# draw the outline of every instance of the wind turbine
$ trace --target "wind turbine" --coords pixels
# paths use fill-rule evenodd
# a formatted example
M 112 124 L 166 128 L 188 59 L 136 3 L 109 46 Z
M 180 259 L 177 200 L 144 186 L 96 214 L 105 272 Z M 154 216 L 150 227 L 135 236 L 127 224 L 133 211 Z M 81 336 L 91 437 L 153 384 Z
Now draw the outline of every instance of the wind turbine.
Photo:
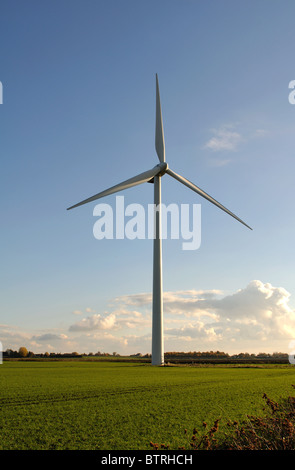
M 162 365 L 164 362 L 163 320 L 163 300 L 162 277 L 162 251 L 161 228 L 161 179 L 166 173 L 218 207 L 247 227 L 252 230 L 247 224 L 217 201 L 197 186 L 182 176 L 176 173 L 169 168 L 165 158 L 165 147 L 162 116 L 160 98 L 158 78 L 156 73 L 156 115 L 155 138 L 155 147 L 160 163 L 153 167 L 153 168 L 92 196 L 68 208 L 69 210 L 104 197 L 146 182 L 154 183 L 154 219 L 155 223 L 154 232 L 153 259 L 153 291 L 152 314 L 152 365 Z

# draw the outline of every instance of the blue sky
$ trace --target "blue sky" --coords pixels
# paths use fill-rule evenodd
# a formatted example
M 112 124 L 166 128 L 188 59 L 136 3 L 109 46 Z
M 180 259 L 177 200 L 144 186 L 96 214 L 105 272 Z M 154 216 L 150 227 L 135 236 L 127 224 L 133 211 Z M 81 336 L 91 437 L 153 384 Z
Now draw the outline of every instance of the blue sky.
M 3 85 L 3 103 L 0 107 L 1 191 L 1 252 L 0 339 L 4 349 L 24 346 L 36 352 L 55 351 L 145 353 L 151 350 L 151 328 L 152 240 L 96 240 L 93 235 L 93 203 L 66 212 L 67 207 L 106 188 L 154 166 L 158 162 L 154 147 L 155 109 L 155 72 L 159 77 L 167 160 L 172 169 L 193 181 L 253 227 L 252 232 L 166 175 L 162 180 L 163 203 L 202 204 L 202 244 L 197 251 L 182 251 L 180 240 L 166 240 L 163 244 L 165 307 L 165 350 L 223 350 L 227 352 L 288 351 L 290 341 L 295 340 L 294 235 L 294 150 L 295 106 L 288 102 L 288 83 L 295 78 L 293 54 L 295 5 L 293 1 L 198 1 L 194 0 L 104 1 L 2 1 L 0 24 L 0 80 Z M 153 186 L 147 184 L 125 191 L 125 204 L 139 203 L 145 206 L 153 201 Z M 109 196 L 103 202 L 115 205 L 115 196 Z

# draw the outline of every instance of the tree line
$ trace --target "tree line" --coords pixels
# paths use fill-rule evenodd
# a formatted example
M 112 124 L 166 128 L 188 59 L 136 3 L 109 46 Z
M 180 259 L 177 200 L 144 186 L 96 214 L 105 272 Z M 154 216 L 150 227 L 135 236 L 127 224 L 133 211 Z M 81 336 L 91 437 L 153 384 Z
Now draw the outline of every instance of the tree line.
M 190 360 L 194 361 L 210 359 L 228 361 L 239 360 L 244 361 L 248 360 L 253 361 L 271 360 L 278 361 L 288 361 L 288 354 L 280 352 L 266 353 L 261 352 L 257 354 L 244 352 L 237 354 L 230 355 L 230 354 L 220 351 L 207 351 L 203 352 L 199 351 L 181 352 L 177 351 L 165 352 L 165 360 L 168 362 L 174 360 Z M 91 357 L 113 357 L 111 358 L 120 357 L 141 358 L 150 359 L 152 354 L 146 354 L 144 355 L 140 353 L 132 354 L 129 356 L 121 356 L 118 352 L 109 353 L 105 352 L 87 353 L 79 353 L 75 351 L 70 353 L 59 353 L 55 352 L 35 353 L 22 346 L 17 350 L 8 349 L 3 352 L 3 358 L 68 358 Z

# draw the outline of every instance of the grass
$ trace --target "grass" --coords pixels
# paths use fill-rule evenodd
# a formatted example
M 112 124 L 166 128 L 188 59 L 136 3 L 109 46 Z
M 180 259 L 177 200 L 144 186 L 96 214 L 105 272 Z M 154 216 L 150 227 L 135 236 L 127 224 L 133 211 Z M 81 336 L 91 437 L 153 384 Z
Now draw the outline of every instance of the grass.
M 88 362 L 78 361 L 14 362 L 6 361 L 0 367 L 0 449 L 84 449 L 123 450 L 150 449 L 150 442 L 165 442 L 171 450 L 187 445 L 187 438 L 184 431 L 202 426 L 204 421 L 210 425 L 220 418 L 219 427 L 220 438 L 227 432 L 226 421 L 242 421 L 249 415 L 261 415 L 264 404 L 263 395 L 267 394 L 274 400 L 287 398 L 295 381 L 295 369 L 293 365 L 246 367 L 231 366 L 169 367 L 155 367 L 142 363 Z
M 220 419 L 215 420 L 214 424 L 209 427 L 205 421 L 203 424 L 203 429 L 194 428 L 191 434 L 185 431 L 187 437 L 187 446 L 182 446 L 181 449 L 188 450 L 256 450 L 263 451 L 267 450 L 292 451 L 295 449 L 295 396 L 290 396 L 287 398 L 281 399 L 279 403 L 274 401 L 265 394 L 263 396 L 264 400 L 265 398 L 267 411 L 263 416 L 254 416 L 248 415 L 246 420 L 240 423 L 236 421 L 229 421 L 226 423 L 230 430 L 229 432 L 223 435 L 221 439 L 218 437 Z M 169 445 L 150 442 L 150 446 L 155 450 L 164 449 L 169 449 Z

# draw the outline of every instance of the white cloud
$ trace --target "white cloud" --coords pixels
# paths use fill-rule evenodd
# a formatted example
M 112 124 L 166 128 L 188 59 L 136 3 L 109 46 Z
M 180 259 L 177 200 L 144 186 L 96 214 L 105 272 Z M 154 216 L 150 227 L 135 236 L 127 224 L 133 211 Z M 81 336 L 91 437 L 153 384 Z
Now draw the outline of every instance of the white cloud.
M 175 336 L 185 341 L 191 341 L 197 338 L 210 342 L 210 343 L 222 338 L 220 334 L 213 326 L 207 325 L 200 321 L 196 321 L 198 322 L 188 324 L 180 328 L 170 329 L 169 328 L 165 330 L 165 334 L 169 336 Z
M 264 129 L 256 129 L 254 135 L 254 137 L 264 137 L 268 135 L 269 133 L 270 132 Z
M 138 294 L 134 294 L 122 296 L 118 297 L 114 299 L 114 304 L 119 304 L 128 306 L 131 305 L 142 306 L 146 305 L 150 305 L 152 301 L 152 294 L 150 293 L 140 293 Z
M 33 341 L 54 341 L 59 340 L 57 341 L 68 339 L 68 336 L 63 334 L 45 333 L 45 334 L 37 336 L 34 336 L 30 339 Z
M 217 129 L 212 129 L 213 137 L 205 144 L 204 148 L 209 149 L 215 152 L 227 150 L 228 151 L 232 151 L 236 150 L 238 145 L 243 141 L 241 134 L 234 130 L 234 126 L 230 125 L 225 125 Z M 230 160 L 223 160 L 220 164 L 226 164 Z
M 266 346 L 270 349 L 278 344 L 283 344 L 286 351 L 290 339 L 295 338 L 295 311 L 289 306 L 290 295 L 283 287 L 275 287 L 268 283 L 264 283 L 258 280 L 253 280 L 244 288 L 238 290 L 230 295 L 225 295 L 222 291 L 214 289 L 205 291 L 195 290 L 165 292 L 163 297 L 164 307 L 165 342 L 166 350 L 174 347 L 169 345 L 184 349 L 184 345 L 189 343 L 197 349 L 212 348 L 212 344 L 227 351 L 230 344 L 234 344 L 240 348 L 240 353 L 246 347 L 252 350 L 264 350 Z M 126 326 L 138 333 L 141 329 L 150 328 L 151 322 L 151 309 L 152 297 L 151 293 L 142 293 L 116 298 L 114 303 L 120 306 L 116 310 L 117 325 L 123 330 Z M 126 316 L 130 306 L 149 313 L 144 314 L 136 321 L 134 315 Z
M 233 347 L 240 352 L 257 352 L 261 351 L 270 352 L 277 350 L 288 352 L 290 341 L 295 339 L 295 311 L 290 305 L 290 294 L 282 287 L 277 287 L 259 280 L 253 280 L 245 287 L 229 295 L 217 289 L 207 290 L 184 290 L 164 292 L 164 312 L 165 350 L 207 350 L 216 349 L 231 352 Z M 152 300 L 151 292 L 118 297 L 113 300 L 111 310 L 103 314 L 94 314 L 85 317 L 68 327 L 66 333 L 59 328 L 30 333 L 14 326 L 4 325 L 0 326 L 3 349 L 17 349 L 22 345 L 35 352 L 43 352 L 47 349 L 65 352 L 73 351 L 88 352 L 104 351 L 109 352 L 116 351 L 123 354 L 141 353 L 151 352 Z
M 226 165 L 230 163 L 232 161 L 229 159 L 225 159 L 211 158 L 210 161 L 210 165 L 213 167 L 221 167 Z
M 6 326 L 6 328 L 0 327 L 0 336 L 3 347 L 4 350 L 9 349 L 18 350 L 20 346 L 25 346 L 28 350 L 32 350 L 34 352 L 44 352 L 44 348 L 53 350 L 57 350 L 57 348 L 64 350 L 64 348 L 68 342 L 68 336 L 61 332 L 56 330 L 56 329 L 49 331 L 34 333 L 29 331 L 25 331 L 15 326 Z M 52 343 L 50 346 L 48 342 Z
M 284 338 L 295 338 L 295 311 L 289 306 L 290 295 L 283 287 L 275 287 L 268 283 L 264 283 L 258 280 L 253 280 L 245 288 L 241 289 L 230 295 L 225 295 L 219 290 L 200 291 L 196 290 L 166 292 L 163 297 L 166 329 L 166 335 L 207 338 L 218 340 L 222 339 L 233 340 L 247 338 L 268 340 Z M 134 295 L 124 296 L 116 299 L 117 304 L 125 305 L 125 309 L 131 306 L 151 308 L 152 293 L 142 293 Z M 116 312 L 117 318 L 121 317 L 119 308 Z M 137 327 L 135 320 L 132 326 Z M 173 329 L 168 327 L 173 324 Z
M 247 287 L 239 290 L 233 294 L 219 298 L 215 297 L 207 298 L 190 299 L 190 302 L 183 302 L 181 298 L 174 302 L 174 308 L 170 308 L 170 312 L 179 313 L 184 313 L 190 311 L 192 314 L 197 312 L 197 316 L 204 323 L 196 322 L 191 324 L 189 328 L 185 327 L 187 334 L 190 332 L 190 336 L 202 337 L 210 326 L 211 338 L 218 340 L 222 339 L 227 341 L 249 339 L 254 340 L 268 341 L 285 339 L 287 345 L 287 341 L 295 337 L 295 311 L 289 306 L 290 294 L 283 288 L 279 287 L 275 287 L 268 283 L 265 284 L 258 280 L 250 281 Z M 172 330 L 169 334 L 182 334 L 184 327 Z
M 91 309 L 93 308 L 87 307 L 85 310 L 86 313 L 95 313 L 95 310 Z M 73 313 L 75 315 L 83 315 L 83 311 L 79 310 L 74 310 Z
M 99 314 L 96 314 L 82 319 L 81 321 L 70 326 L 69 331 L 81 331 L 102 330 L 111 329 L 115 327 L 116 321 L 116 317 L 112 312 L 110 315 L 103 317 Z
M 243 133 L 237 130 L 238 123 L 233 124 L 229 124 L 221 126 L 217 129 L 212 129 L 211 131 L 213 135 L 205 144 L 202 148 L 212 151 L 215 156 L 210 155 L 209 164 L 214 167 L 221 167 L 229 164 L 232 160 L 229 158 L 220 158 L 223 151 L 232 152 L 236 151 L 242 142 L 243 143 L 250 142 L 251 140 L 259 138 L 259 139 L 267 137 L 269 135 L 269 131 L 263 128 L 258 128 L 253 130 L 249 129 L 249 126 L 245 125 L 243 129 Z

